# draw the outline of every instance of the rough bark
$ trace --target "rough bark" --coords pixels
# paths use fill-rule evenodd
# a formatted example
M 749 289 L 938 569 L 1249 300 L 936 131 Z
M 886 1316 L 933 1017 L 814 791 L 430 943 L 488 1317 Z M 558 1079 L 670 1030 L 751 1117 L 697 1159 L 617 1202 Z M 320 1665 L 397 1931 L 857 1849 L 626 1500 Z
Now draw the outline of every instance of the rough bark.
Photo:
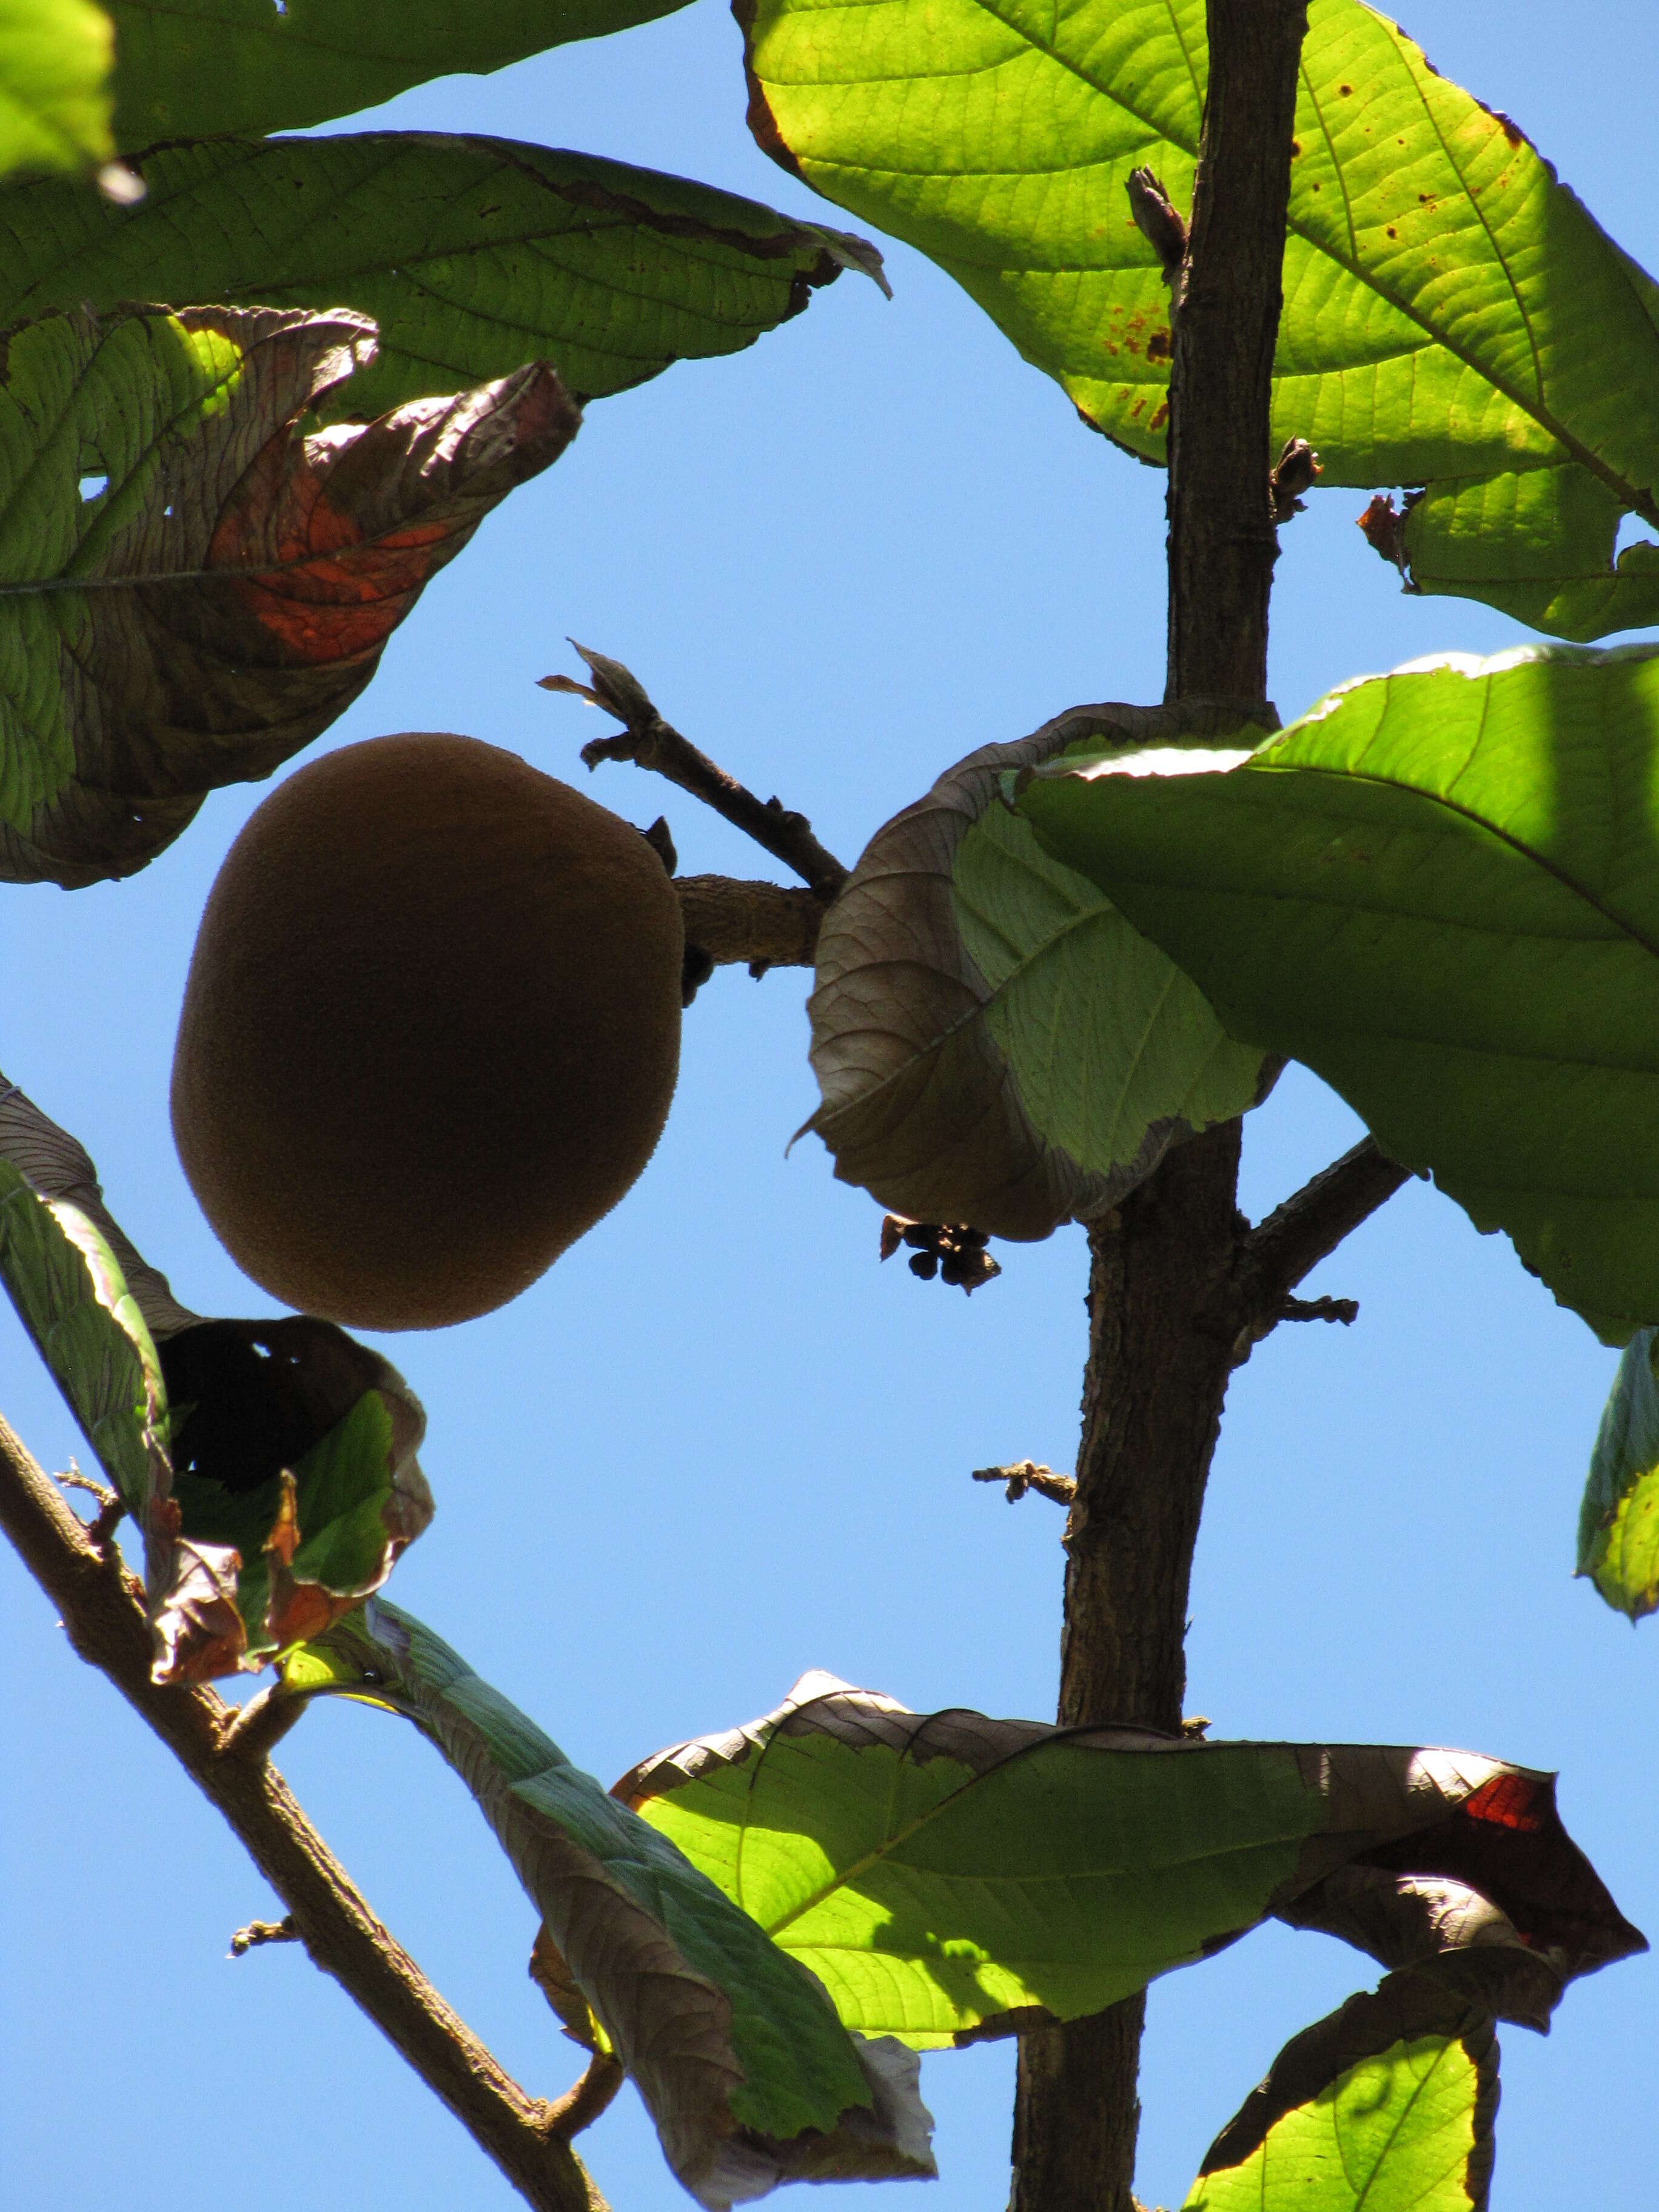
M 1210 76 L 1186 260 L 1176 281 L 1172 332 L 1168 509 L 1170 520 L 1169 658 L 1166 698 L 1227 697 L 1254 703 L 1266 699 L 1268 600 L 1278 543 L 1273 518 L 1269 425 L 1271 370 L 1281 306 L 1281 279 L 1297 66 L 1306 22 L 1306 0 L 1209 0 Z
M 1123 1720 L 1177 1730 L 1185 1686 L 1184 1637 L 1193 1550 L 1235 1346 L 1233 1275 L 1244 1227 L 1235 1206 L 1240 1128 L 1234 1121 L 1180 1149 L 1091 1237 L 1090 1341 L 1076 1494 L 1069 1521 L 1059 1718 L 1069 1723 Z M 1305 23 L 1305 0 L 1209 0 L 1210 81 L 1186 259 L 1176 279 L 1170 393 L 1169 699 L 1266 700 L 1268 601 L 1276 545 L 1270 494 L 1269 381 L 1278 320 L 1297 68 Z M 1091 2018 L 1022 2038 L 1016 2104 L 1011 2212 L 1132 2212 L 1143 1996 Z
M 152 1640 L 143 1604 L 114 1548 L 97 1547 L 9 1426 L 0 1418 L 0 1524 L 59 1612 L 73 1650 L 111 1680 L 166 1744 L 225 1819 L 288 1907 L 294 1933 L 319 1966 L 333 1976 L 447 2106 L 536 2212 L 605 2212 L 566 2137 L 589 2114 L 576 2099 L 557 2106 L 529 2097 L 457 2016 L 380 1924 L 263 1754 L 259 1730 L 235 1729 L 231 1708 L 209 1689 L 156 1686 L 151 1679 Z
M 708 875 L 676 878 L 674 886 L 680 898 L 688 945 L 700 946 L 715 965 L 746 963 L 754 967 L 812 966 L 825 902 L 812 891 L 762 881 Z

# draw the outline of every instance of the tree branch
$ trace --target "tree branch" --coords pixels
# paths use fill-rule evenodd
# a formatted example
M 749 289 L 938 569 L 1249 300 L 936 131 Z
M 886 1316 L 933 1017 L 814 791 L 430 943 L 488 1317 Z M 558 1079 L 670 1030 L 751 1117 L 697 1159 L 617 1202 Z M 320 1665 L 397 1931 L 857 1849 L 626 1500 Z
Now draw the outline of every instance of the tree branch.
M 1235 1357 L 1239 1361 L 1283 1319 L 1352 1319 L 1352 1314 L 1329 1310 L 1352 1302 L 1316 1300 L 1311 1311 L 1289 1295 L 1309 1273 L 1412 1177 L 1412 1171 L 1387 1158 L 1369 1135 L 1314 1177 L 1251 1231 L 1243 1242 L 1233 1283 L 1238 1303 Z
M 1266 701 L 1268 601 L 1277 552 L 1269 436 L 1272 367 L 1279 324 L 1297 68 L 1306 21 L 1306 0 L 1208 0 L 1209 78 L 1186 259 L 1176 280 L 1172 330 L 1168 508 L 1170 529 L 1167 699 L 1233 696 L 1254 703 Z
M 701 947 L 714 965 L 747 963 L 755 974 L 772 966 L 812 966 L 825 902 L 813 892 L 763 881 L 709 875 L 674 878 L 681 902 L 687 945 Z
M 775 798 L 763 803 L 665 721 L 639 682 L 623 665 L 571 641 L 594 679 L 589 686 L 557 674 L 539 679 L 540 688 L 580 696 L 623 724 L 626 735 L 593 740 L 582 748 L 581 757 L 590 769 L 606 759 L 625 759 L 660 774 L 695 796 L 793 870 L 826 905 L 838 894 L 850 872 L 814 837 L 806 817 L 784 809 Z
M 336 1978 L 538 2212 L 605 2212 L 603 2200 L 556 2128 L 557 2106 L 529 2097 L 450 2008 L 382 1927 L 300 1808 L 281 1777 L 262 1757 L 246 1757 L 234 1747 L 232 1710 L 210 1689 L 158 1686 L 151 1680 L 152 1638 L 142 1601 L 113 1546 L 100 1550 L 3 1419 L 0 1419 L 0 1524 L 58 1609 L 76 1653 L 106 1674 L 167 1745 L 224 1817 L 288 1908 L 295 1930 L 316 1965 Z
M 1075 1492 L 1065 1539 L 1067 1559 L 1059 1717 L 1064 1725 L 1123 1721 L 1179 1731 L 1185 1685 L 1184 1633 L 1194 1546 L 1233 1355 L 1227 1314 L 1245 1225 L 1235 1205 L 1240 1127 L 1233 1121 L 1180 1147 L 1106 1220 L 1091 1228 L 1090 1339 Z M 1259 710 L 1267 700 L 1267 610 L 1276 550 L 1269 441 L 1271 373 L 1279 318 L 1297 69 L 1306 0 L 1208 0 L 1209 80 L 1186 252 L 1172 285 L 1168 701 L 1231 700 Z M 1010 2212 L 1133 2212 L 1143 1993 L 1091 2018 L 1021 2037 Z M 1138 222 L 1155 215 L 1156 179 L 1142 175 L 1130 201 Z M 1158 220 L 1156 251 L 1173 256 L 1176 226 Z

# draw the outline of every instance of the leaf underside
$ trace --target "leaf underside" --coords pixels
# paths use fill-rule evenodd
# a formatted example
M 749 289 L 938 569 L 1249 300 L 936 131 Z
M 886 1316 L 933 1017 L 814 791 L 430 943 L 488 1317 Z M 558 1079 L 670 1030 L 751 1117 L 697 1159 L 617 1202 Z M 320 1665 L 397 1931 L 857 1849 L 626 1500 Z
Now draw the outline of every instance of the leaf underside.
M 957 1711 L 925 1717 L 818 1674 L 803 1678 L 781 1709 L 747 1727 L 676 1747 L 631 1770 L 615 1790 L 823 1980 L 847 2025 L 926 2049 L 962 2044 L 1097 2011 L 1172 1968 L 1205 1957 L 1273 1912 L 1415 1964 L 1475 1944 L 1539 1952 L 1551 1977 L 1544 2018 L 1568 1978 L 1643 1945 L 1559 1826 L 1549 1780 L 1468 1754 L 1375 1747 L 1200 1743 L 1127 1729 L 1065 1729 Z M 1457 1888 L 1485 1910 L 1424 1914 L 1424 1883 Z M 1367 1919 L 1332 1882 L 1358 1867 L 1382 1900 Z
M 1188 710 L 1105 705 L 1073 709 L 1018 744 L 981 747 L 877 834 L 823 924 L 817 949 L 811 1055 L 824 1099 L 811 1124 L 836 1156 L 836 1172 L 910 1219 L 967 1224 L 1012 1239 L 1042 1237 L 1066 1218 L 1091 1219 L 1117 1203 L 1179 1141 L 1255 1103 L 1265 1090 L 1262 1054 L 1231 1042 L 1194 987 L 1080 874 L 1049 859 L 998 797 L 1001 777 L 1052 758 L 1077 741 L 1191 741 Z
M 143 1262 L 107 1212 L 92 1164 L 82 1148 L 0 1077 L 0 1281 L 143 1537 L 157 1682 L 203 1682 L 263 1664 L 278 1647 L 319 1632 L 383 1583 L 399 1554 L 431 1520 L 432 1500 L 415 1454 L 425 1425 L 420 1407 L 390 1364 L 329 1323 L 299 1316 L 272 1323 L 204 1321 L 177 1304 L 163 1276 Z
M 112 43 L 109 15 L 86 0 L 0 0 L 0 179 L 21 173 L 85 173 L 112 156 L 110 72 Z
M 1486 2212 L 1493 2159 L 1492 2132 L 1498 2098 L 1498 2053 L 1491 2016 L 1429 1975 L 1397 1973 L 1293 2039 L 1207 2154 L 1182 2212 Z
M 290 1688 L 368 1693 L 414 1722 L 463 1778 L 543 1920 L 536 1975 L 566 2021 L 584 2003 L 642 2093 L 672 2170 L 701 2203 L 720 2208 L 792 2179 L 871 2179 L 932 2174 L 928 2118 L 916 2095 L 916 2062 L 896 2046 L 850 2038 L 812 1975 L 776 1948 L 666 1840 L 619 1803 L 418 1620 L 374 1601 L 288 1662 Z
M 375 332 L 360 316 L 266 309 L 125 310 L 101 320 L 82 308 L 21 327 L 0 342 L 0 878 L 76 884 L 136 871 L 182 830 L 211 787 L 264 776 L 325 730 L 370 681 L 388 635 L 506 492 L 556 459 L 577 428 L 580 415 L 545 363 L 470 392 L 410 404 L 371 423 L 307 433 L 301 423 L 313 403 L 373 361 Z
M 434 392 L 499 378 L 533 360 L 551 360 L 568 389 L 582 400 L 622 392 L 677 361 L 739 350 L 805 307 L 812 291 L 852 264 L 878 278 L 879 258 L 859 241 L 703 185 L 593 157 L 489 137 L 380 132 L 278 141 L 225 139 L 160 146 L 132 161 L 149 189 L 138 207 L 114 208 L 94 195 L 46 181 L 9 192 L 0 225 L 0 323 L 85 303 L 100 311 L 132 299 L 355 310 L 377 323 L 380 350 L 349 389 L 322 398 L 325 416 L 374 414 Z
M 1532 647 L 1492 659 L 1416 665 L 1339 690 L 1242 766 L 1225 773 L 1124 775 L 1101 766 L 1038 772 L 1018 802 L 1048 849 L 1091 878 L 1195 980 L 1236 1036 L 1304 1060 L 1349 1101 L 1392 1158 L 1431 1173 L 1483 1231 L 1506 1230 L 1525 1264 L 1612 1343 L 1659 1314 L 1659 661 L 1654 648 Z
M 1576 1572 L 1589 1578 L 1605 1601 L 1635 1620 L 1659 1608 L 1659 1383 L 1655 1376 L 1654 1351 L 1659 1331 L 1644 1326 L 1626 1347 L 1600 1424 L 1581 1509 Z
M 1272 437 L 1310 439 L 1330 485 L 1428 485 L 1406 538 L 1420 586 L 1483 598 L 1531 623 L 1582 638 L 1653 619 L 1655 575 L 1645 558 L 1612 568 L 1613 526 L 1627 509 L 1659 522 L 1659 289 L 1605 234 L 1513 123 L 1438 76 L 1406 34 L 1355 0 L 1312 0 L 1298 91 Z M 1168 287 L 1130 215 L 1124 186 L 1132 168 L 1150 164 L 1182 210 L 1190 206 L 1206 71 L 1205 0 L 1087 0 L 1059 14 L 1018 0 L 738 0 L 747 36 L 751 127 L 763 147 L 833 201 L 928 254 L 957 279 L 1026 356 L 1057 379 L 1088 422 L 1146 460 L 1164 459 L 1170 349 Z
M 452 0 L 285 0 L 279 9 L 270 0 L 106 0 L 118 34 L 116 128 L 123 148 L 134 150 L 161 138 L 294 130 L 376 105 L 411 86 L 451 72 L 489 72 L 553 46 L 617 31 L 672 12 L 685 0 L 495 0 L 488 7 L 456 7 Z

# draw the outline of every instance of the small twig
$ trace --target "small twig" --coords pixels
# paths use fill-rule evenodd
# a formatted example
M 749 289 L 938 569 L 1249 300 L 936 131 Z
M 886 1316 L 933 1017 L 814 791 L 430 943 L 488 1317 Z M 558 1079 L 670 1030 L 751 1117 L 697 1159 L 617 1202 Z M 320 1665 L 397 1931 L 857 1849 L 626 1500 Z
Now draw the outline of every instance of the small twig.
M 1412 1177 L 1412 1171 L 1387 1158 L 1369 1136 L 1314 1177 L 1242 1239 L 1232 1279 L 1234 1364 L 1248 1360 L 1251 1348 L 1284 1319 L 1352 1321 L 1358 1309 L 1352 1300 L 1294 1301 L 1290 1295 L 1297 1284 Z
M 84 1474 L 75 1460 L 71 1459 L 68 1468 L 57 1474 L 55 1479 L 61 1488 L 88 1493 L 100 1502 L 100 1506 L 107 1506 L 118 1495 L 112 1487 Z
M 278 1922 L 252 1921 L 236 1931 L 230 1940 L 230 1956 L 240 1959 L 253 1948 L 269 1945 L 303 1941 L 290 1914 Z
M 625 2077 L 623 2068 L 616 2057 L 595 2051 L 586 2071 L 563 2096 L 554 2101 L 550 2109 L 548 2131 L 560 2141 L 567 2142 L 597 2120 L 615 2098 Z
M 1010 1504 L 1017 1503 L 1030 1489 L 1069 1509 L 1075 1498 L 1076 1485 L 1074 1477 L 1060 1474 L 1030 1460 L 972 1470 L 972 1480 L 978 1482 L 1003 1482 L 1006 1486 L 1006 1497 Z
M 60 1488 L 85 1492 L 97 1499 L 100 1510 L 93 1520 L 84 1525 L 88 1540 L 101 1551 L 105 1547 L 128 1509 L 118 1492 L 112 1487 L 84 1475 L 72 1459 L 68 1469 L 55 1476 Z
M 110 1680 L 165 1743 L 230 1826 L 284 1905 L 313 1962 L 336 1978 L 538 2212 L 598 2212 L 603 2203 L 569 2146 L 550 2132 L 550 2105 L 527 2094 L 450 2008 L 384 1929 L 267 1760 L 225 1754 L 232 1710 L 210 1689 L 155 1684 L 151 1678 L 152 1638 L 138 1588 L 112 1547 L 102 1552 L 3 1419 L 0 1419 L 0 1525 L 58 1610 L 74 1650 Z
M 220 1740 L 220 1754 L 257 1763 L 267 1759 L 271 1749 L 294 1727 L 307 1709 L 309 1699 L 290 1692 L 279 1681 L 261 1691 L 229 1717 Z
M 626 735 L 593 740 L 581 748 L 581 757 L 590 769 L 606 759 L 629 760 L 661 775 L 706 804 L 793 870 L 824 903 L 833 900 L 845 883 L 849 871 L 814 837 L 806 817 L 783 808 L 775 798 L 763 803 L 665 721 L 639 682 L 623 665 L 571 641 L 594 679 L 587 685 L 558 674 L 539 679 L 539 688 L 574 695 L 601 708 L 623 725 Z
M 1279 1321 L 1297 1322 L 1324 1322 L 1349 1326 L 1357 1319 L 1359 1309 L 1358 1301 L 1351 1298 L 1324 1296 L 1310 1300 L 1288 1297 L 1281 1303 L 1278 1316 Z

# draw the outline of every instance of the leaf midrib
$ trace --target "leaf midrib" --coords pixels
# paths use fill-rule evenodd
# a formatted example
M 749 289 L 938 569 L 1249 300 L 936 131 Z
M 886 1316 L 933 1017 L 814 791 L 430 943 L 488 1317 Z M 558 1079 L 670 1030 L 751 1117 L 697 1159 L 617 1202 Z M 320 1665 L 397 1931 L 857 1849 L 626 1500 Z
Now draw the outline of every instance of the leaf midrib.
M 1021 1762 L 1063 1741 L 1073 1731 L 1061 1730 L 1027 1741 L 981 1768 L 970 1770 L 957 1786 L 907 1824 L 884 1835 L 879 1844 L 843 1868 L 778 1919 L 761 1922 L 773 1940 L 826 1899 L 853 1885 L 861 1875 L 886 1863 L 896 1850 L 953 1807 L 963 1796 Z M 1262 1849 L 1303 1844 L 1310 1834 L 1328 1832 L 1315 1826 L 1290 1835 L 1258 1837 L 1251 1841 L 1193 1851 L 1184 1857 L 1172 1856 L 1145 1872 L 1158 1874 Z M 750 1826 L 744 1809 L 733 1862 L 734 1903 L 750 1911 L 743 1898 L 743 1856 Z M 781 1732 L 781 1725 L 768 1736 L 747 1781 L 745 1800 L 751 1802 L 770 1750 Z M 890 1808 L 915 1741 L 914 1735 L 897 1753 L 889 1797 Z M 1074 1872 L 1051 1875 L 1016 1875 L 1019 1882 L 1072 1881 L 1080 1877 Z M 933 1753 L 960 1766 L 967 1763 L 946 1751 Z M 799 1708 L 788 1717 L 794 1721 L 811 1706 Z M 1138 1869 L 1121 1869 L 1117 1874 L 1133 1875 Z M 982 1876 L 944 1879 L 988 1879 Z M 826 1734 L 818 1740 L 835 1741 Z
M 834 1108 L 821 1107 L 807 1126 L 832 1126 L 840 1115 L 865 1109 L 951 1041 L 985 1019 L 993 1007 L 1068 934 L 1117 913 L 1103 892 L 1103 905 L 1077 915 L 1025 957 L 1006 978 L 954 1021 L 939 1030 L 927 1042 L 875 1082 Z M 1069 1149 L 1047 1135 L 1036 1124 L 1013 1068 L 1001 1046 L 991 1039 L 1016 1090 L 1042 1154 L 1060 1153 L 1071 1158 Z M 862 1033 L 887 1037 L 892 1033 L 871 1023 L 838 1031 L 836 1041 L 842 1047 Z M 887 879 L 920 878 L 931 883 L 936 880 L 936 872 L 923 866 L 889 872 Z M 920 958 L 912 957 L 901 963 L 884 962 L 878 965 L 914 965 L 927 967 L 929 973 L 941 973 Z M 963 957 L 984 982 L 982 972 L 963 944 Z M 1111 1121 L 1115 1133 L 1121 1105 L 1121 1092 Z M 1155 1117 L 1148 1125 L 1149 1129 L 1178 1115 Z M 1080 1161 L 1077 1164 L 1087 1174 L 1109 1171 L 1089 1169 Z M 951 887 L 953 898 L 959 895 L 953 881 Z M 1110 1165 L 1122 1164 L 1115 1159 Z

